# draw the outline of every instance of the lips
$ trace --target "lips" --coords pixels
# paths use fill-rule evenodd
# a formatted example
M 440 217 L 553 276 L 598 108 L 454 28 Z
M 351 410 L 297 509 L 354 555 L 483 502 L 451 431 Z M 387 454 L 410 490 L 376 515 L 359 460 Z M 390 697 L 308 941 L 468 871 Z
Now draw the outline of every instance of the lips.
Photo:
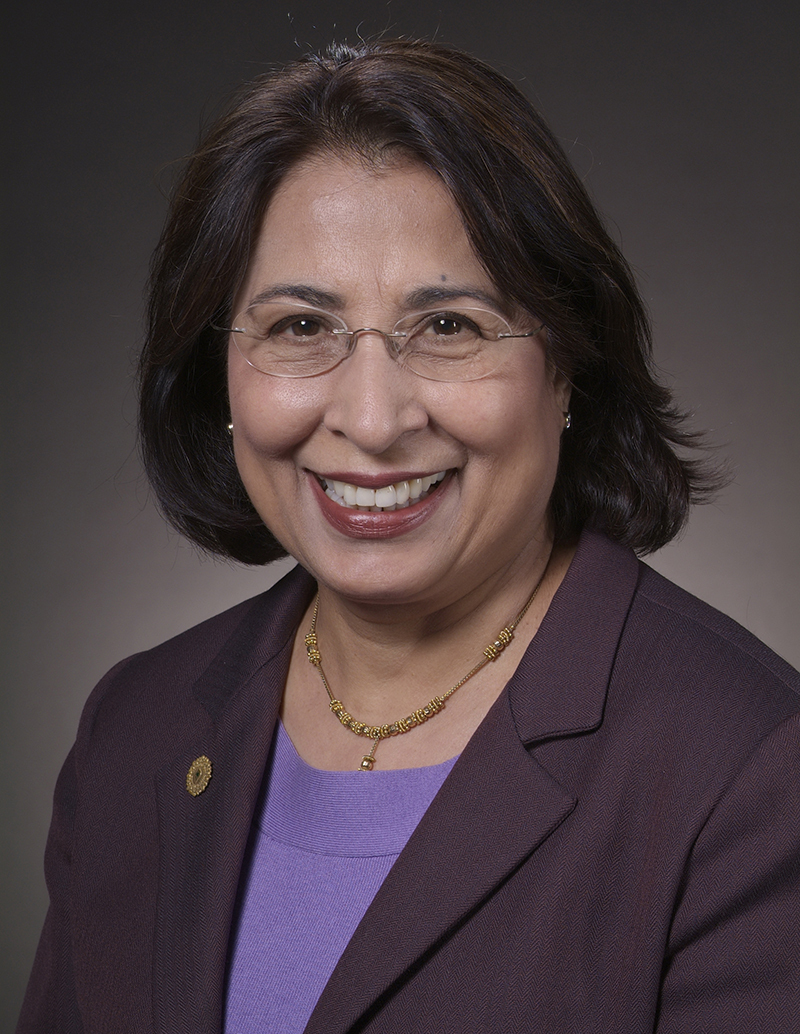
M 445 477 L 448 471 L 441 471 L 434 474 L 391 483 L 375 488 L 370 488 L 331 478 L 318 477 L 319 482 L 328 497 L 340 506 L 352 510 L 364 512 L 388 512 L 405 509 L 426 498 Z
M 433 517 L 446 497 L 456 471 L 449 470 L 417 478 L 407 475 L 396 482 L 381 484 L 382 477 L 373 475 L 358 475 L 357 479 L 362 484 L 354 484 L 357 475 L 341 473 L 339 477 L 308 473 L 311 490 L 326 521 L 341 534 L 357 540 L 389 539 L 404 535 L 420 527 Z M 360 497 L 370 503 L 371 499 L 388 500 L 392 497 L 387 490 L 393 488 L 396 500 L 399 486 L 401 500 L 405 491 L 401 486 L 408 483 L 408 500 L 391 504 L 385 508 L 376 505 L 347 504 L 344 493 L 347 485 L 347 495 L 352 499 L 352 490 L 371 493 Z M 336 487 L 342 488 L 342 495 L 338 494 Z M 412 490 L 419 495 L 412 499 Z M 371 482 L 368 488 L 363 482 Z M 427 488 L 422 487 L 427 481 Z

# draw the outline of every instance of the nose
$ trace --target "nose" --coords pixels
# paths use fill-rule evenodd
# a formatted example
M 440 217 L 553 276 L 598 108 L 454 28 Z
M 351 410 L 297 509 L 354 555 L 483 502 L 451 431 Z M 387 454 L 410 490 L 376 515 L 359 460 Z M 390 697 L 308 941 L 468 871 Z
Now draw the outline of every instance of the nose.
M 329 374 L 331 389 L 323 424 L 331 432 L 345 436 L 364 453 L 378 455 L 388 451 L 397 440 L 406 434 L 424 428 L 428 422 L 428 414 L 420 398 L 422 386 L 419 378 L 399 366 L 390 353 L 392 340 L 380 331 L 368 328 L 358 331 L 353 340 L 351 352 L 345 360 Z

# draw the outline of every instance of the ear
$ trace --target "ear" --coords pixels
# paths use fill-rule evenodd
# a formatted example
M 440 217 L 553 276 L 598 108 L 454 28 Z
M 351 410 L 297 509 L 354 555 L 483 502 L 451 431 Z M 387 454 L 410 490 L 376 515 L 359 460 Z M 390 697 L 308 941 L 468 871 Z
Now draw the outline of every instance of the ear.
M 569 406 L 572 386 L 569 377 L 557 370 L 553 370 L 553 385 L 554 399 L 558 407 L 565 415 L 569 410 Z

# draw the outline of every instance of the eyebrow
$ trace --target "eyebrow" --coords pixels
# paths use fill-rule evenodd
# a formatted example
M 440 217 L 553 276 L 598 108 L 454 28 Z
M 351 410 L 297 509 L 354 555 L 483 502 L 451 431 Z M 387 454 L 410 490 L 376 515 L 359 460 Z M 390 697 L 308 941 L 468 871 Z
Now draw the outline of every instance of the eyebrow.
M 408 312 L 421 311 L 460 299 L 469 299 L 503 312 L 505 308 L 497 297 L 479 288 L 466 285 L 454 285 L 450 287 L 435 286 L 421 287 L 410 292 L 405 298 L 404 307 Z M 261 291 L 248 302 L 248 307 L 281 298 L 291 298 L 312 306 L 330 311 L 341 311 L 346 305 L 343 296 L 305 284 L 286 284 L 273 285 Z
M 345 305 L 342 296 L 307 285 L 301 284 L 278 284 L 265 289 L 259 293 L 248 302 L 248 307 L 270 301 L 282 297 L 292 298 L 318 308 L 330 310 L 342 309 Z
M 410 293 L 406 298 L 406 304 L 410 310 L 421 310 L 459 299 L 469 299 L 479 302 L 503 312 L 503 307 L 497 297 L 479 288 L 463 285 L 454 285 L 448 288 L 437 286 L 420 288 Z

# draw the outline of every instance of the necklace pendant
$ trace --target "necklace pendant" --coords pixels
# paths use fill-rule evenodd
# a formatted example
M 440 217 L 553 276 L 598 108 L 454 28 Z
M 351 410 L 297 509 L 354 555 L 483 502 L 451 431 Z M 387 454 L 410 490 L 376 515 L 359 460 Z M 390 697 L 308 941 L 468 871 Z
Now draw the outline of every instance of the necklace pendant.
M 364 771 L 371 771 L 373 768 L 375 762 L 375 758 L 371 755 L 366 755 L 362 757 L 360 765 L 359 770 Z

